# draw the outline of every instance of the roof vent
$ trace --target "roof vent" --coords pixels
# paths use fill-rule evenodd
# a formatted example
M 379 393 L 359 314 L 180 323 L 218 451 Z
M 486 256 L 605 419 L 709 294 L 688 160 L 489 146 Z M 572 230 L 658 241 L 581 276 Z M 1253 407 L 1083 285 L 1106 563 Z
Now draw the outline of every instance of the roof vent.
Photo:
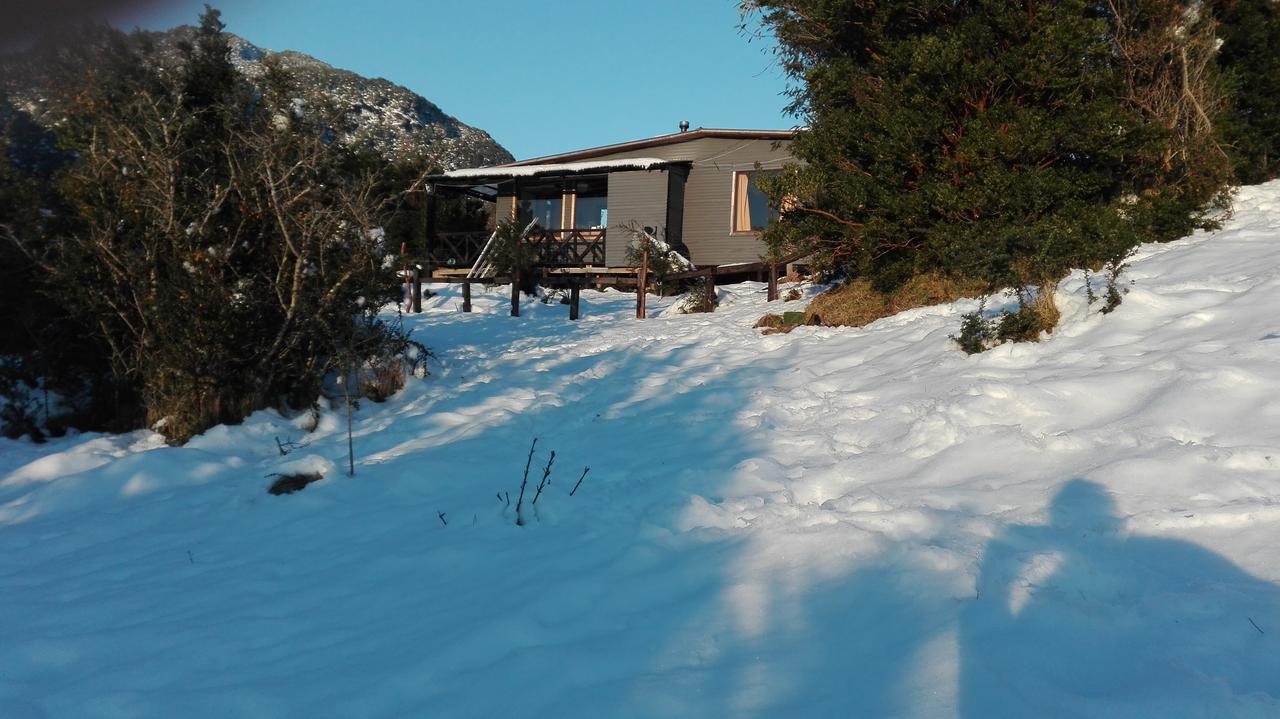
M 682 133 L 689 131 L 690 124 L 687 120 L 683 120 L 679 122 L 679 131 Z

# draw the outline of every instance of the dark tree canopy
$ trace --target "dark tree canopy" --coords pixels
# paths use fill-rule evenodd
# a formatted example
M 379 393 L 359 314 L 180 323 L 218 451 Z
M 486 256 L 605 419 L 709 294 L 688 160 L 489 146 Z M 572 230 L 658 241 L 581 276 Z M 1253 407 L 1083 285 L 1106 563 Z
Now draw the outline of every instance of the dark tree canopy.
M 1106 4 L 1087 0 L 1012 3 L 1007 0 L 749 0 L 743 7 L 778 37 L 780 63 L 793 81 L 791 109 L 806 127 L 792 147 L 799 161 L 768 187 L 784 208 L 783 219 L 765 233 L 773 250 L 810 250 L 831 269 L 872 279 L 881 288 L 895 287 L 910 277 L 928 271 L 1017 285 L 1059 275 L 1069 268 L 1116 260 L 1144 237 L 1142 184 L 1136 182 L 1135 164 L 1158 157 L 1168 134 L 1127 102 L 1124 72 L 1113 44 Z
M 1232 105 L 1223 134 L 1233 150 L 1237 175 L 1242 182 L 1256 183 L 1280 176 L 1280 4 L 1272 0 L 1217 0 L 1213 7 L 1220 24 L 1221 46 L 1217 61 L 1226 74 L 1232 93 Z

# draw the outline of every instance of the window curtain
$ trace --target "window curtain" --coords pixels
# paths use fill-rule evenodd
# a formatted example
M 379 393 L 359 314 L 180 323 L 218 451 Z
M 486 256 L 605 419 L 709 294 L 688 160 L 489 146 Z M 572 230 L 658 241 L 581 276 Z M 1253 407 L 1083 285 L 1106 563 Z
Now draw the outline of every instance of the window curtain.
M 735 176 L 733 231 L 738 232 L 748 232 L 752 230 L 751 215 L 750 217 L 749 188 L 751 175 L 747 172 L 737 172 Z

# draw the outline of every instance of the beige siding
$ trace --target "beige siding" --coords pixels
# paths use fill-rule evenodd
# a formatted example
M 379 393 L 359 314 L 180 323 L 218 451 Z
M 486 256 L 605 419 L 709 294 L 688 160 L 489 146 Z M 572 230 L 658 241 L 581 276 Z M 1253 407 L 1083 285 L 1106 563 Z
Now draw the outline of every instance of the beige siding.
M 514 197 L 510 195 L 501 195 L 496 198 L 495 217 L 496 222 L 500 222 L 514 218 Z
M 662 229 L 666 220 L 666 205 L 668 181 L 666 171 L 611 172 L 608 179 L 608 226 L 606 236 L 606 265 L 611 266 L 622 266 L 626 264 L 626 248 L 631 239 L 624 228 L 630 223 Z
M 731 233 L 733 171 L 754 169 L 758 161 L 764 169 L 775 169 L 792 160 L 788 151 L 789 140 L 775 146 L 774 140 L 701 138 L 691 141 L 618 153 L 591 159 L 606 160 L 641 157 L 691 161 L 692 165 L 686 186 L 682 238 L 697 265 L 758 261 L 765 248 L 755 235 L 735 235 Z M 654 210 L 652 202 L 665 203 L 665 173 L 628 172 L 611 174 L 609 191 L 610 219 L 609 265 L 621 264 L 621 254 L 615 253 L 614 226 L 637 213 L 651 217 L 641 223 L 658 226 L 664 223 L 664 213 Z M 652 175 L 651 181 L 641 182 L 633 178 Z M 628 195 L 633 192 L 641 193 L 633 198 Z

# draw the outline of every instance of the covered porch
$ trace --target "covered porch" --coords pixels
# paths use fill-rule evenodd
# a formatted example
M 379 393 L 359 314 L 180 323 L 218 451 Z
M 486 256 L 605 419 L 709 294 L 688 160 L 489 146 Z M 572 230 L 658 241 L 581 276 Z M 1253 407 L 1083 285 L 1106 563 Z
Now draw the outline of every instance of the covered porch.
M 493 228 L 470 232 L 438 232 L 436 206 L 440 197 L 468 196 L 494 203 L 494 222 L 510 220 L 527 229 L 523 239 L 533 245 L 537 265 L 550 268 L 601 267 L 620 265 L 629 237 L 621 236 L 621 225 L 626 222 L 627 208 L 654 198 L 664 203 L 667 217 L 682 215 L 683 207 L 670 208 L 671 195 L 666 194 L 667 178 L 661 177 L 662 198 L 636 197 L 633 175 L 651 173 L 662 176 L 674 173 L 683 181 L 691 163 L 650 158 L 635 158 L 619 160 L 579 162 L 526 166 L 502 166 L 452 171 L 427 178 L 427 261 L 437 267 L 461 269 L 472 267 L 488 242 Z M 610 217 L 611 204 L 621 211 Z

